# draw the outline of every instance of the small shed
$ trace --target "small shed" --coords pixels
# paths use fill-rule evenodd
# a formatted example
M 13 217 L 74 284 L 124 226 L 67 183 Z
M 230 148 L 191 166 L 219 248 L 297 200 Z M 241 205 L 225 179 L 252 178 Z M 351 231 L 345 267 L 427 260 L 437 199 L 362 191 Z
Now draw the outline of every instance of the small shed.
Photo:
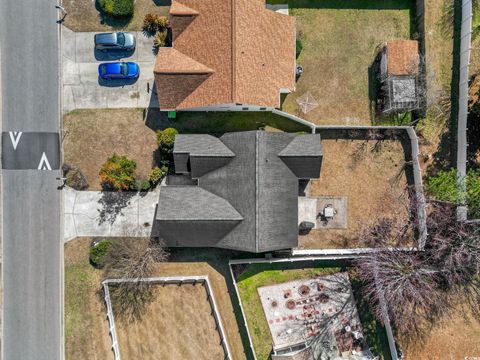
M 382 49 L 380 56 L 380 65 L 379 78 L 381 86 L 377 102 L 380 111 L 387 114 L 392 113 L 398 113 L 415 110 L 420 107 L 420 91 L 419 82 L 420 66 L 419 45 L 417 40 L 395 40 L 387 43 Z

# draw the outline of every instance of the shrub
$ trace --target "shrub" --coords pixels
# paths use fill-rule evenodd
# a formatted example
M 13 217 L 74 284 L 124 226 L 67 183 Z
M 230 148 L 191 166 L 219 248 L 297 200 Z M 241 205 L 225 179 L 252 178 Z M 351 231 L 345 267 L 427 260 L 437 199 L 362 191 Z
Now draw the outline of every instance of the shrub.
M 146 14 L 143 23 L 143 29 L 144 31 L 152 34 L 156 33 L 157 29 L 157 15 L 149 13 L 150 14 Z
M 149 180 L 137 180 L 135 186 L 136 190 L 141 191 L 147 191 L 151 188 L 151 184 Z
M 108 249 L 111 244 L 112 243 L 108 240 L 102 240 L 91 247 L 90 252 L 90 261 L 92 265 L 98 268 L 102 268 L 105 266 Z
M 100 5 L 104 12 L 108 15 L 114 17 L 129 17 L 133 15 L 134 9 L 134 0 L 100 0 Z
M 167 36 L 168 34 L 166 30 L 162 30 L 164 31 L 159 31 L 155 36 L 153 42 L 154 40 L 154 46 L 158 48 L 158 47 L 162 47 L 166 45 L 167 41 Z
M 85 176 L 79 168 L 75 167 L 74 166 L 71 170 L 67 172 L 66 177 L 66 185 L 76 190 L 86 190 L 89 186 L 89 185 Z
M 121 156 L 114 153 L 102 166 L 99 175 L 103 187 L 108 190 L 131 190 L 135 189 L 135 178 L 136 162 L 127 158 L 126 156 Z
M 152 170 L 149 175 L 149 180 L 152 185 L 153 186 L 157 185 L 166 175 L 168 172 L 168 167 L 164 165 L 160 166 L 162 167 L 158 167 L 158 166 L 153 169 Z
M 172 153 L 176 134 L 178 134 L 177 130 L 173 128 L 165 128 L 167 129 L 157 131 L 157 143 L 162 154 L 168 154 Z
M 169 26 L 169 21 L 167 17 L 163 16 L 159 16 L 157 15 L 155 19 L 155 21 L 157 28 L 158 31 L 165 31 Z

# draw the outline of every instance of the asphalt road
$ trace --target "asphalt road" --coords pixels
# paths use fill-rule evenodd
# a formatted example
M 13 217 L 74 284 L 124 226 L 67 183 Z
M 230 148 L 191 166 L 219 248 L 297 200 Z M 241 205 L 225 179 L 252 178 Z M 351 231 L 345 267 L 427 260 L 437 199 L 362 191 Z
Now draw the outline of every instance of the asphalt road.
M 4 360 L 47 360 L 63 359 L 63 323 L 63 283 L 60 203 L 61 195 L 57 188 L 58 182 L 55 178 L 59 175 L 58 171 L 38 170 L 2 170 L 3 220 L 3 287 L 4 291 L 2 349 Z M 0 26 L 2 121 L 2 131 L 45 132 L 59 133 L 58 29 L 56 3 L 52 0 L 0 0 Z

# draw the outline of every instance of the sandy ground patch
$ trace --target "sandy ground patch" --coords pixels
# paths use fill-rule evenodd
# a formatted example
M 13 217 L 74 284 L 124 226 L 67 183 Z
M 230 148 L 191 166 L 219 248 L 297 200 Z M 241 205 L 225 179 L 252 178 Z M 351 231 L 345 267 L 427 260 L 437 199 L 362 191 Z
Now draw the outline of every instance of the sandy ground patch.
M 220 338 L 212 315 L 205 288 L 201 284 L 193 285 L 187 284 L 179 286 L 174 284 L 165 286 L 155 285 L 153 289 L 154 301 L 149 304 L 145 313 L 141 320 L 133 322 L 123 322 L 117 318 L 116 324 L 121 356 L 126 359 L 156 359 L 175 360 L 179 359 L 218 360 L 224 359 L 224 353 L 220 343 Z
M 299 240 L 299 246 L 303 248 L 322 248 L 357 247 L 362 245 L 355 241 L 361 228 L 372 223 L 377 219 L 384 217 L 394 218 L 398 219 L 407 216 L 405 192 L 407 181 L 403 168 L 404 160 L 404 152 L 400 141 L 387 140 L 383 141 L 378 150 L 374 151 L 376 142 L 372 141 L 367 142 L 358 140 L 322 140 L 323 152 L 324 152 L 320 179 L 311 181 L 310 197 L 329 196 L 341 196 L 347 198 L 347 229 L 335 229 L 313 230 L 307 235 L 300 235 Z

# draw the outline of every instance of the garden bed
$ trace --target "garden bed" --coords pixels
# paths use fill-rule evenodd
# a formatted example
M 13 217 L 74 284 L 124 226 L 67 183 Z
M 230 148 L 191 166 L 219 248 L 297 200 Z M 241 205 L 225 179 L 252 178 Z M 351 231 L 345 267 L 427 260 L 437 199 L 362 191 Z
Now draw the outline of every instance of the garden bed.
M 272 285 L 300 279 L 307 279 L 318 276 L 333 274 L 345 269 L 343 264 L 337 262 L 321 261 L 311 261 L 307 262 L 277 263 L 272 264 L 266 263 L 231 265 L 236 281 L 245 316 L 255 351 L 258 360 L 268 360 L 272 347 L 272 339 L 268 325 L 257 289 L 263 286 Z M 370 313 L 367 305 L 360 294 L 360 284 L 355 278 L 352 271 L 350 277 L 361 321 L 367 342 L 374 352 L 381 355 L 383 359 L 389 359 L 388 344 L 384 329 L 373 317 Z

